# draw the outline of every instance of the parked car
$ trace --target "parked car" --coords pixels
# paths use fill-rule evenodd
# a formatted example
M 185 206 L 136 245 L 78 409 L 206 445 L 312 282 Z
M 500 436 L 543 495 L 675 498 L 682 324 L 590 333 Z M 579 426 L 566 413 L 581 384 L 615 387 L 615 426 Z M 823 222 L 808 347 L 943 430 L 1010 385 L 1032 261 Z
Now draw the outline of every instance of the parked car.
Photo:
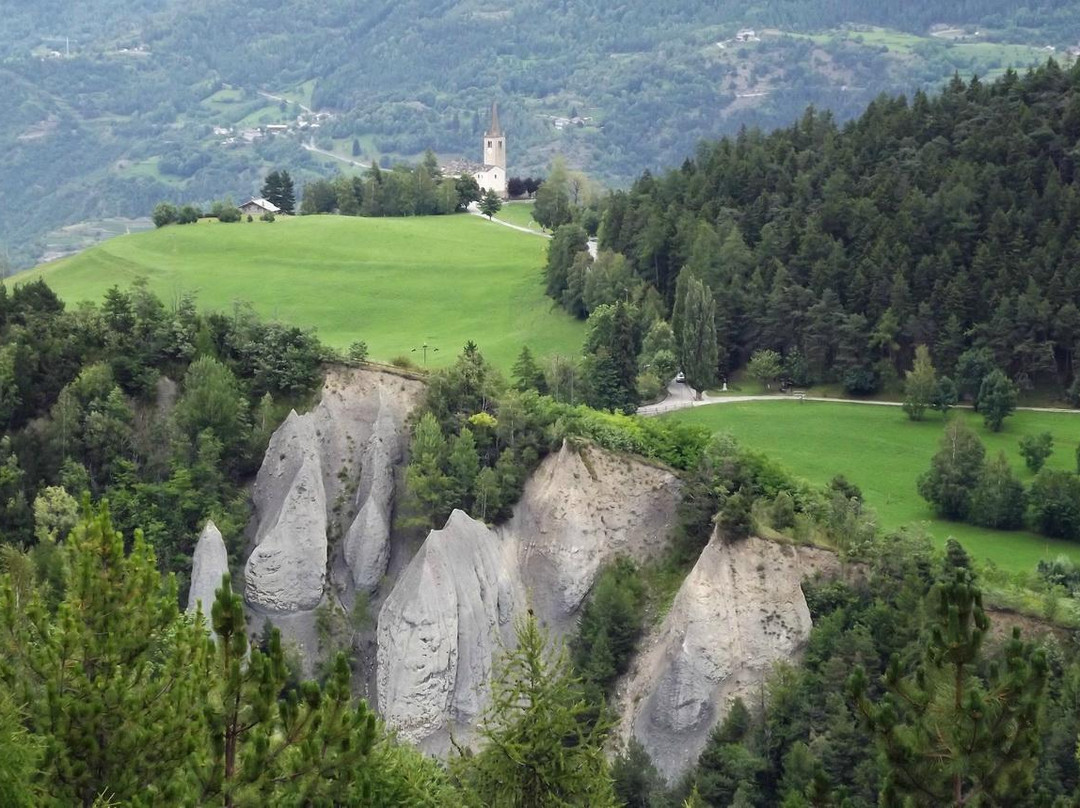
M 683 372 L 679 371 L 675 377 L 675 383 L 685 383 L 685 376 Z

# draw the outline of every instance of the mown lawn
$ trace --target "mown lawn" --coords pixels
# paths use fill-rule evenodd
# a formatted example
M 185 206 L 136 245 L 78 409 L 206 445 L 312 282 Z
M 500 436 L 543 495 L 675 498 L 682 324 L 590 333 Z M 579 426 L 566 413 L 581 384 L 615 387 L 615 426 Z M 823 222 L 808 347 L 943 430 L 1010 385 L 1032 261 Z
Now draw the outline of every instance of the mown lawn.
M 923 523 L 939 544 L 951 535 L 960 540 L 971 553 L 1007 569 L 1030 571 L 1039 560 L 1065 553 L 1080 563 L 1080 544 L 1046 538 L 1027 532 L 995 531 L 937 519 L 916 491 L 916 478 L 928 467 L 944 429 L 940 416 L 931 415 L 923 422 L 910 422 L 897 407 L 779 400 L 707 406 L 680 411 L 664 416 L 734 434 L 744 446 L 760 450 L 810 482 L 823 484 L 839 473 L 860 486 L 868 503 L 874 507 L 884 528 L 891 529 L 914 523 Z M 1080 414 L 1019 412 L 1007 420 L 1003 431 L 995 434 L 984 428 L 980 417 L 971 412 L 955 412 L 951 417 L 968 418 L 986 447 L 988 456 L 1004 451 L 1020 479 L 1027 485 L 1032 477 L 1019 454 L 1017 442 L 1023 435 L 1049 431 L 1054 435 L 1055 450 L 1047 464 L 1052 467 L 1076 469 L 1076 448 L 1080 440 Z
M 542 232 L 542 228 L 532 217 L 533 201 L 523 201 L 521 202 L 505 202 L 494 218 L 519 226 L 528 228 L 537 232 Z
M 315 327 L 324 342 L 343 349 L 355 340 L 366 340 L 372 358 L 384 361 L 404 354 L 423 364 L 421 345 L 429 343 L 428 366 L 449 365 L 467 340 L 474 340 L 493 363 L 507 371 L 525 343 L 538 355 L 580 352 L 584 327 L 544 297 L 541 272 L 547 241 L 465 215 L 415 218 L 283 217 L 271 224 L 256 221 L 225 225 L 210 221 L 115 238 L 81 254 L 15 276 L 14 283 L 44 278 L 65 301 L 98 300 L 111 285 L 128 286 L 137 278 L 146 278 L 151 288 L 169 304 L 184 292 L 194 292 L 202 308 L 231 311 L 236 301 L 250 301 L 261 314 L 303 327 Z

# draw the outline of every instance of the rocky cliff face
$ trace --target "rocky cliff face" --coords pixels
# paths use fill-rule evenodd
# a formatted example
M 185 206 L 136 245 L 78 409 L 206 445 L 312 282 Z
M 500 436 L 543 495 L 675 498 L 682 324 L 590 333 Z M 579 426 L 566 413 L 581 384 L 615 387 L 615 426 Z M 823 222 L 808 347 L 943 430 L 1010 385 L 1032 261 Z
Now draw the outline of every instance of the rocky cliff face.
M 492 530 L 456 510 L 443 530 L 433 530 L 384 603 L 378 619 L 377 704 L 390 727 L 432 752 L 445 751 L 450 732 L 465 740 L 487 702 L 491 664 L 500 644 L 513 641 L 513 621 L 529 608 L 558 634 L 571 628 L 578 609 L 603 564 L 622 553 L 642 561 L 663 549 L 673 523 L 680 490 L 676 477 L 664 470 L 592 448 L 576 452 L 566 447 L 547 458 L 530 480 L 509 522 Z
M 652 636 L 630 674 L 621 699 L 623 737 L 637 736 L 663 774 L 673 779 L 697 759 L 713 727 L 723 718 L 734 699 L 741 696 L 749 707 L 760 702 L 762 684 L 776 662 L 793 658 L 809 636 L 812 622 L 800 582 L 817 571 L 835 572 L 838 566 L 834 555 L 817 549 L 787 546 L 755 538 L 729 544 L 714 535 L 681 587 L 666 618 Z
M 409 443 L 404 421 L 422 396 L 422 383 L 372 370 L 346 370 L 328 374 L 318 405 L 302 416 L 293 411 L 272 437 L 252 493 L 256 512 L 253 528 L 253 545 L 244 570 L 244 591 L 247 602 L 258 615 L 268 617 L 296 642 L 309 660 L 315 649 L 310 613 L 324 600 L 331 576 L 346 591 L 355 587 L 368 591 L 378 584 L 386 570 L 397 471 Z

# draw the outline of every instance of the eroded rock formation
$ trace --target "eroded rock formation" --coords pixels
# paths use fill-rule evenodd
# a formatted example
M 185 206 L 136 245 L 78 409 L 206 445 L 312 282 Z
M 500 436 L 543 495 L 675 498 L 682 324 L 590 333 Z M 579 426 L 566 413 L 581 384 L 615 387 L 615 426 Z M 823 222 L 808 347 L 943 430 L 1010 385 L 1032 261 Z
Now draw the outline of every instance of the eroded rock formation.
M 442 530 L 432 531 L 382 606 L 378 627 L 378 693 L 383 716 L 402 736 L 433 751 L 445 751 L 449 718 L 461 733 L 477 718 L 485 705 L 492 661 L 500 646 L 512 639 L 513 619 L 525 606 L 524 590 L 517 569 L 515 546 L 461 511 L 455 510 Z
M 572 628 L 577 610 L 603 564 L 622 553 L 642 561 L 663 548 L 673 523 L 680 485 L 671 472 L 596 449 L 573 450 L 566 447 L 545 459 L 528 483 L 510 521 L 492 530 L 456 510 L 443 530 L 433 530 L 394 588 L 379 614 L 377 703 L 389 726 L 433 752 L 444 751 L 450 732 L 465 740 L 487 702 L 492 659 L 501 643 L 512 642 L 514 620 L 529 608 L 558 635 Z
M 194 613 L 201 601 L 203 614 L 208 622 L 217 589 L 221 586 L 223 576 L 228 572 L 228 554 L 221 533 L 213 521 L 208 520 L 195 546 L 187 607 L 188 613 Z
M 664 775 L 674 778 L 697 759 L 714 725 L 723 718 L 735 697 L 741 697 L 751 707 L 760 702 L 762 683 L 776 662 L 793 658 L 809 637 L 812 621 L 800 583 L 815 571 L 836 569 L 835 557 L 825 551 L 789 546 L 754 538 L 728 544 L 714 535 L 681 587 L 658 631 L 647 641 L 623 694 L 623 736 L 636 735 Z
M 272 437 L 252 493 L 256 511 L 254 545 L 244 570 L 245 596 L 250 604 L 265 613 L 285 615 L 312 610 L 322 601 L 326 590 L 332 535 L 345 535 L 344 557 L 355 583 L 370 590 L 385 573 L 395 480 L 395 464 L 400 462 L 409 440 L 403 423 L 421 396 L 422 383 L 394 375 L 370 370 L 347 370 L 329 374 L 319 404 L 303 416 L 293 411 Z

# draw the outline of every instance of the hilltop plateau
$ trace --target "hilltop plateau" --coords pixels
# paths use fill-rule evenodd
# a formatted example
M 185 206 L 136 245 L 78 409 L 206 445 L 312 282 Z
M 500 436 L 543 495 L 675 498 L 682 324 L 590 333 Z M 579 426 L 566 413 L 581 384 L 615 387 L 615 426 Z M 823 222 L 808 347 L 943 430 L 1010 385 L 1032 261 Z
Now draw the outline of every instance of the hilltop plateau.
M 67 302 L 98 300 L 113 284 L 125 288 L 134 280 L 145 277 L 151 290 L 167 300 L 193 293 L 202 308 L 230 311 L 238 301 L 249 301 L 259 313 L 304 328 L 315 328 L 324 343 L 345 350 L 354 339 L 367 341 L 370 357 L 384 362 L 403 355 L 419 366 L 439 367 L 448 364 L 468 339 L 476 340 L 496 365 L 507 369 L 524 344 L 540 355 L 578 353 L 584 333 L 583 326 L 553 306 L 543 294 L 541 276 L 546 240 L 486 222 L 474 216 L 411 217 L 407 218 L 306 217 L 228 224 L 210 221 L 116 238 L 85 252 L 19 275 L 16 284 L 43 279 Z

